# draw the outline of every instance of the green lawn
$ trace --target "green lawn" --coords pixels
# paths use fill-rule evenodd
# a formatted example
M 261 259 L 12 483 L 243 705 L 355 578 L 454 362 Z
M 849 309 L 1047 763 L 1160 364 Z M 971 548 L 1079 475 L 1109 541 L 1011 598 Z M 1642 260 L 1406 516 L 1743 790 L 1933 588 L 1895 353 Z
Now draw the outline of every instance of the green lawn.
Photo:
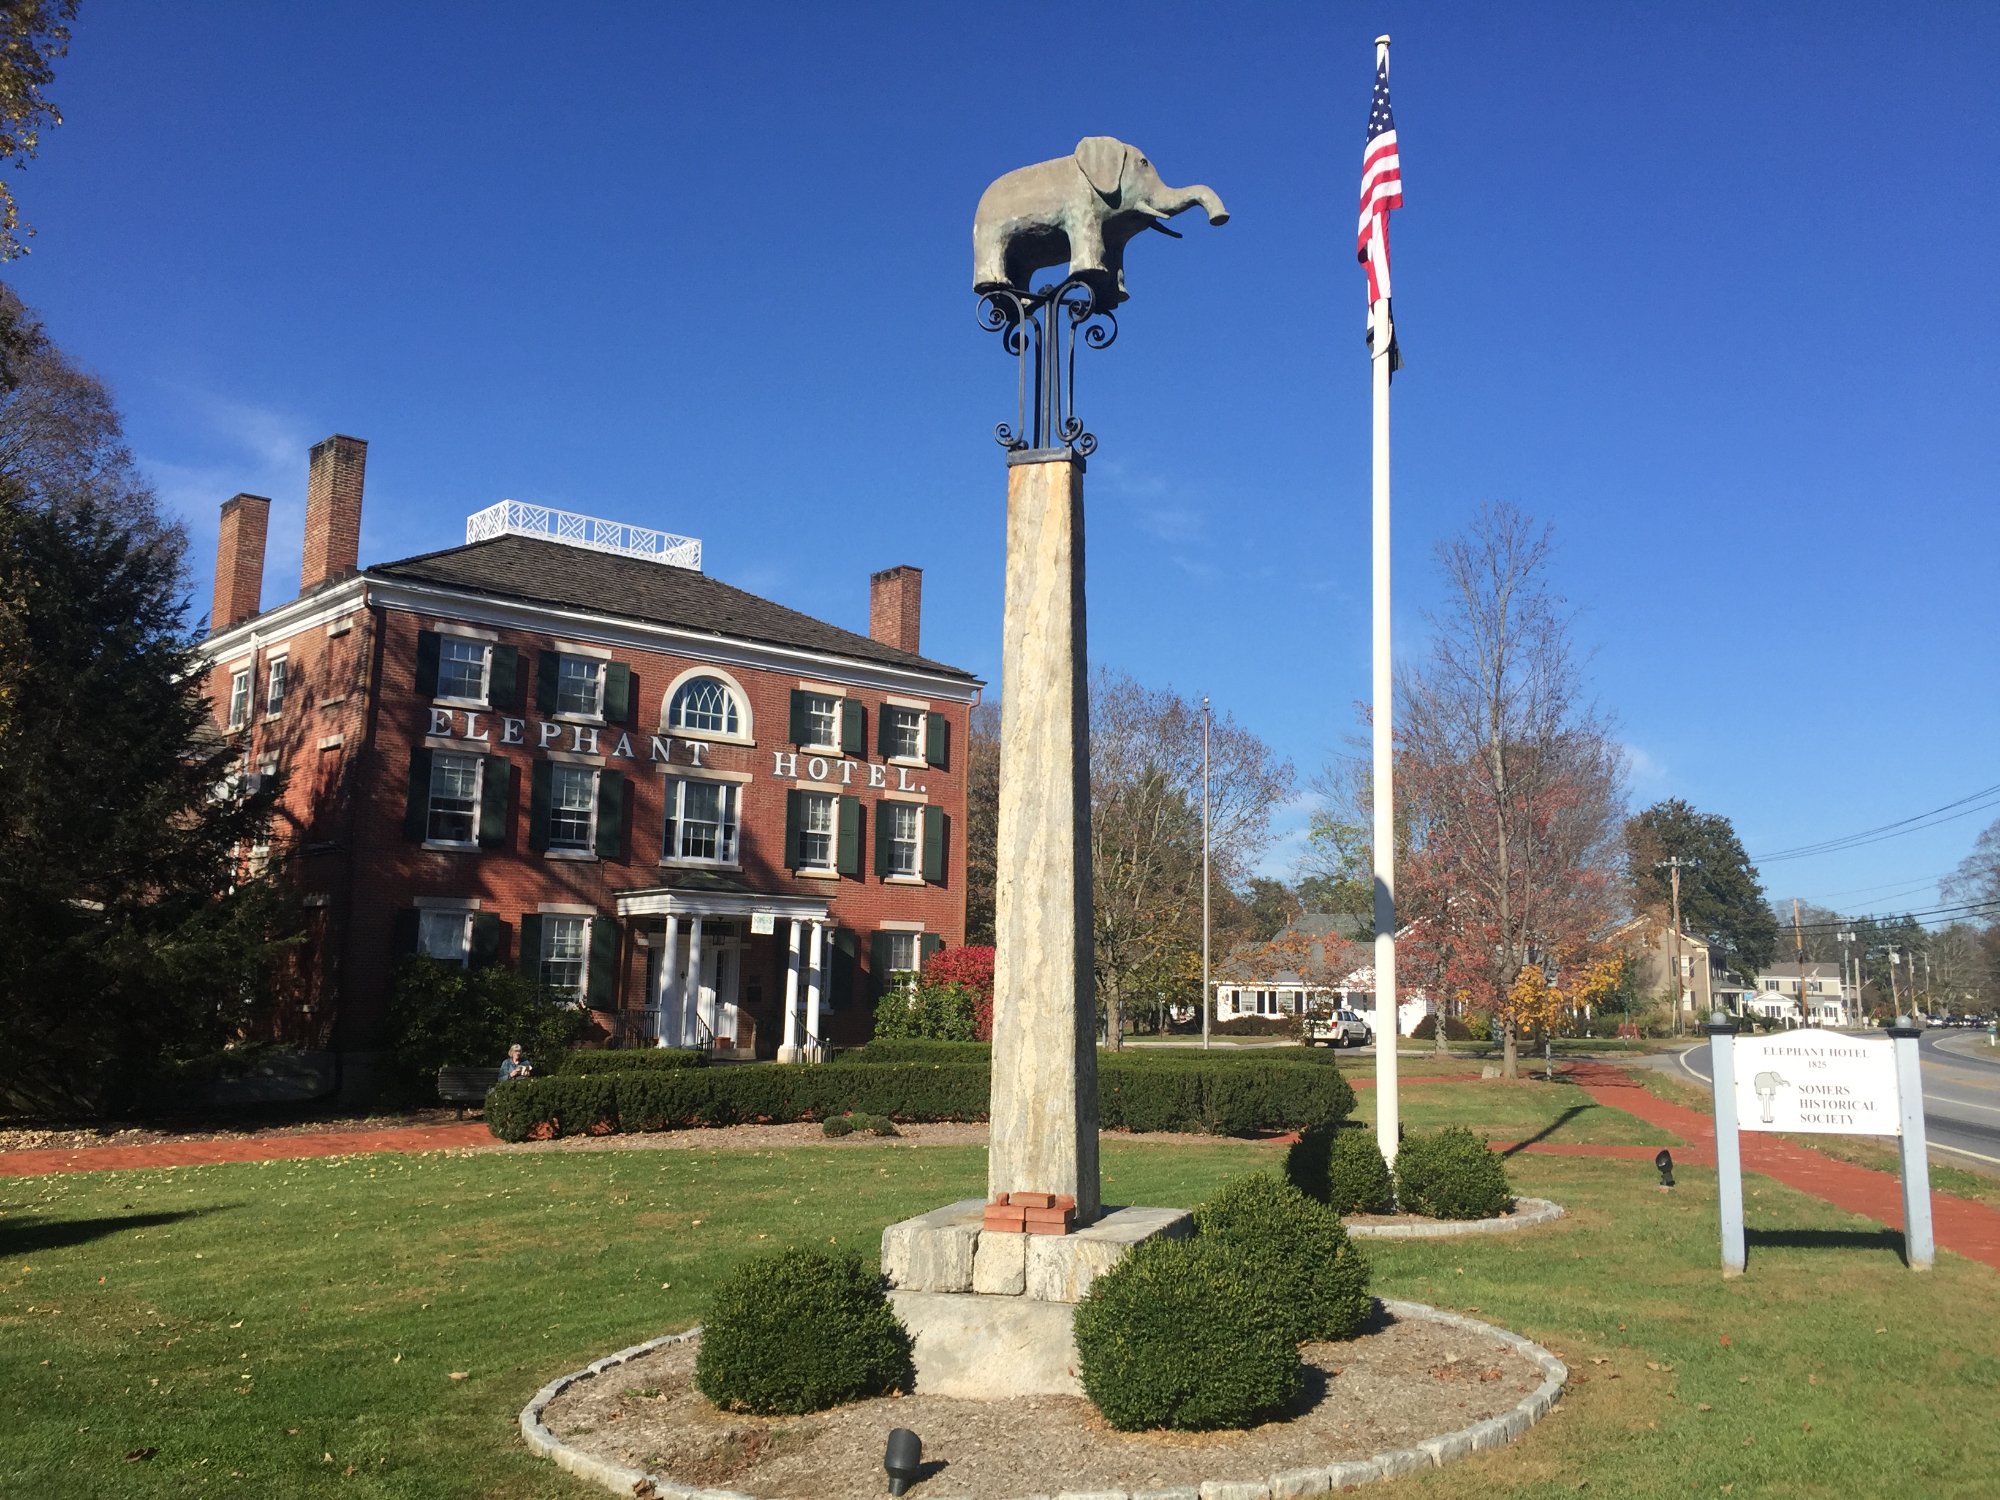
M 981 1151 L 868 1144 L 771 1152 L 624 1151 L 383 1157 L 0 1181 L 0 1496 L 579 1497 L 595 1493 L 524 1454 L 514 1415 L 541 1382 L 608 1350 L 698 1319 L 704 1289 L 739 1256 L 790 1241 L 872 1248 L 884 1222 L 982 1189 Z M 1507 1451 L 1405 1482 L 1394 1492 L 1507 1496 L 1715 1494 L 1832 1497 L 1988 1495 L 2000 1466 L 2000 1428 L 1988 1411 L 2000 1378 L 2000 1274 L 1945 1253 L 1931 1275 L 1910 1274 L 1877 1228 L 1756 1177 L 1750 1180 L 1751 1275 L 1733 1283 L 1719 1278 L 1712 1175 L 1692 1168 L 1664 1195 L 1646 1164 L 1519 1155 L 1509 1165 L 1518 1189 L 1564 1201 L 1570 1218 L 1516 1238 L 1370 1246 L 1378 1291 L 1479 1312 L 1557 1347 L 1581 1377 L 1554 1417 Z M 1190 1205 L 1229 1177 L 1278 1159 L 1271 1144 L 1171 1145 L 1111 1137 L 1104 1144 L 1108 1199 Z M 1601 1107 L 1567 1118 L 1575 1089 L 1429 1084 L 1404 1096 L 1410 1123 L 1556 1124 L 1551 1141 L 1642 1128 Z
M 1401 1119 L 1405 1130 L 1423 1130 L 1461 1124 L 1490 1141 L 1545 1140 L 1552 1144 L 1678 1145 L 1680 1140 L 1620 1110 L 1602 1106 L 1580 1087 L 1562 1082 L 1551 1084 L 1536 1077 L 1505 1083 L 1498 1080 L 1451 1083 L 1423 1082 L 1399 1090 Z M 1357 1089 L 1354 1119 L 1374 1121 L 1375 1090 Z

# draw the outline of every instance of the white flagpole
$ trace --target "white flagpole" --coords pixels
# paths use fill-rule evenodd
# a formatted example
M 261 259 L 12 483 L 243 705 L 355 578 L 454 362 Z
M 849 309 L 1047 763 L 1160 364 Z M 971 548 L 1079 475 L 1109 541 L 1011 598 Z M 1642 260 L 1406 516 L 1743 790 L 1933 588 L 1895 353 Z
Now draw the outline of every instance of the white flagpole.
M 1398 1056 L 1398 999 L 1396 986 L 1392 703 L 1389 396 L 1390 392 L 1390 327 L 1387 297 L 1372 306 L 1372 592 L 1373 846 L 1375 941 L 1374 949 L 1377 1139 L 1384 1160 L 1394 1164 L 1399 1136 Z M 1377 69 L 1386 69 L 1390 37 L 1376 38 Z M 1371 254 L 1380 253 L 1380 235 L 1371 244 Z

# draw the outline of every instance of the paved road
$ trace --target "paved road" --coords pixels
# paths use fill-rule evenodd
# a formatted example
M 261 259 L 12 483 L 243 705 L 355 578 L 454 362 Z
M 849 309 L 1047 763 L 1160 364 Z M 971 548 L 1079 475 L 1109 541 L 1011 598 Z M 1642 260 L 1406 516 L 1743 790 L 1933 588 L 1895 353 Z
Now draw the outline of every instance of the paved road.
M 1919 1040 L 1925 1101 L 1926 1139 L 1938 1162 L 2000 1176 L 2000 1049 L 1991 1048 L 1984 1032 L 1939 1029 L 1926 1031 Z M 1698 1045 L 1679 1054 L 1678 1067 L 1706 1085 L 1710 1080 L 1707 1046 Z

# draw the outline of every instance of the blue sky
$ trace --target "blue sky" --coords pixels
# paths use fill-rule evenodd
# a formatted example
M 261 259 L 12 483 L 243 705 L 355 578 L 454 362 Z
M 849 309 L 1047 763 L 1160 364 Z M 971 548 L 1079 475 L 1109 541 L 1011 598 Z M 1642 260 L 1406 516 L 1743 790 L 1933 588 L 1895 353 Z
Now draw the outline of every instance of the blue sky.
M 371 440 L 364 560 L 454 544 L 468 513 L 510 496 L 700 535 L 714 575 L 860 629 L 869 571 L 903 561 L 926 568 L 925 651 L 998 680 L 1003 465 L 989 429 L 1012 412 L 1012 372 L 971 316 L 969 221 L 988 180 L 1103 132 L 1140 144 L 1170 182 L 1213 185 L 1234 219 L 1133 247 L 1119 343 L 1085 363 L 1081 407 L 1102 445 L 1088 475 L 1092 659 L 1215 701 L 1309 771 L 1340 748 L 1368 691 L 1368 391 L 1352 219 L 1375 33 L 1389 30 L 1408 204 L 1395 219 L 1397 310 L 1408 366 L 1394 388 L 1398 654 L 1422 650 L 1432 547 L 1490 498 L 1550 520 L 1594 685 L 1631 752 L 1635 808 L 1669 794 L 1731 817 L 1754 855 L 1889 823 L 2000 781 L 1997 375 L 2000 9 L 1982 5 L 1016 5 L 1003 13 L 958 6 L 88 3 L 52 93 L 69 118 L 15 186 L 39 237 L 8 274 L 64 344 L 114 386 L 143 465 L 195 535 L 196 599 L 206 607 L 217 505 L 243 489 L 275 497 L 266 604 L 295 588 L 307 444 L 336 430 Z M 1764 867 L 1768 889 L 1858 911 L 1925 906 L 1992 812 L 1858 850 Z

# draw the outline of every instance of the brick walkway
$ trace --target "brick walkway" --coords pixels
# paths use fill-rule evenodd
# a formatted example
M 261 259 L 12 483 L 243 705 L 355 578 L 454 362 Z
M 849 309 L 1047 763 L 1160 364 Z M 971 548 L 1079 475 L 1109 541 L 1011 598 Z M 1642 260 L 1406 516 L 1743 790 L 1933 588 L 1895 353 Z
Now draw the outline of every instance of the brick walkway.
M 496 1144 L 483 1121 L 443 1125 L 309 1134 L 252 1136 L 126 1146 L 30 1150 L 0 1153 L 0 1178 L 50 1175 L 60 1173 L 159 1168 L 241 1162 L 313 1158 L 386 1152 L 418 1152 Z
M 1900 1181 L 1892 1174 L 1845 1163 L 1762 1132 L 1743 1132 L 1739 1135 L 1744 1170 L 1757 1172 L 1847 1210 L 1899 1230 L 1903 1224 Z M 1688 1142 L 1687 1158 L 1711 1166 L 1716 1158 L 1712 1116 L 1665 1100 L 1645 1089 L 1629 1071 L 1606 1063 L 1571 1063 L 1568 1075 L 1600 1104 L 1625 1111 Z M 1933 1236 L 1939 1246 L 2000 1270 L 2000 1212 L 1976 1202 L 1932 1191 Z M 1573 1154 L 1625 1154 L 1633 1148 L 1598 1148 Z

